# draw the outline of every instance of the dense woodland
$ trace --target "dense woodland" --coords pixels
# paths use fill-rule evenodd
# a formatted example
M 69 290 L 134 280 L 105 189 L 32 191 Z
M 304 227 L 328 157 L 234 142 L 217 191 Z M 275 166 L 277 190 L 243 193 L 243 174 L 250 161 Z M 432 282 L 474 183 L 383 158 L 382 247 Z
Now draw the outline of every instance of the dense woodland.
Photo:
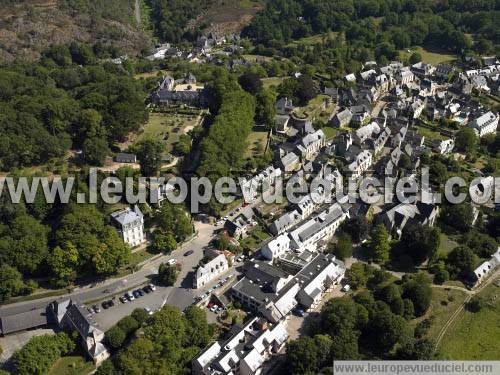
M 85 157 L 90 162 L 100 164 L 103 159 L 103 155 L 114 142 L 122 140 L 130 131 L 137 130 L 140 124 L 146 120 L 148 115 L 144 105 L 145 94 L 140 86 L 123 68 L 110 64 L 98 65 L 94 51 L 89 46 L 80 44 L 54 46 L 47 50 L 41 63 L 36 65 L 18 63 L 0 68 L 0 130 L 3 135 L 0 141 L 0 170 L 8 170 L 13 168 L 45 163 L 52 158 L 63 156 L 70 148 L 83 150 Z
M 311 327 L 309 334 L 287 344 L 286 362 L 288 373 L 295 374 L 318 373 L 324 368 L 330 368 L 332 358 L 343 360 L 351 360 L 371 358 L 388 359 L 426 360 L 433 359 L 433 343 L 422 337 L 422 327 L 412 328 L 409 321 L 424 314 L 430 304 L 432 292 L 429 282 L 424 275 L 418 274 L 411 277 L 406 277 L 400 282 L 395 282 L 391 275 L 383 271 L 377 270 L 370 266 L 357 263 L 355 271 L 357 278 L 363 282 L 356 287 L 367 288 L 353 297 L 349 296 L 330 300 L 324 305 L 320 313 L 319 323 Z
M 391 61 L 401 59 L 400 52 L 412 46 L 423 46 L 431 50 L 446 51 L 462 56 L 475 53 L 484 54 L 499 54 L 500 36 L 498 22 L 500 6 L 496 0 L 474 2 L 456 1 L 445 2 L 404 0 L 322 1 L 280 0 L 269 2 L 265 10 L 258 14 L 247 28 L 243 30 L 243 35 L 251 39 L 254 46 L 253 53 L 270 56 L 282 56 L 302 65 L 301 71 L 305 73 L 319 73 L 334 80 L 341 77 L 347 72 L 358 72 L 364 62 L 375 60 L 381 64 Z M 315 36 L 313 40 L 303 43 L 292 42 L 308 36 Z

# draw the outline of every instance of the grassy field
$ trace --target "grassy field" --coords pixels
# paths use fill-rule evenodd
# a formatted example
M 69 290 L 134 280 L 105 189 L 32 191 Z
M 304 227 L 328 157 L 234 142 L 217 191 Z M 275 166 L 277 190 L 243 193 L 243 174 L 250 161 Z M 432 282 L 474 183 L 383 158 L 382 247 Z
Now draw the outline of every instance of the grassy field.
M 329 140 L 335 137 L 339 132 L 339 130 L 334 128 L 330 126 L 326 126 L 322 128 L 327 140 Z
M 137 137 L 136 142 L 137 142 L 145 138 L 161 139 L 165 143 L 167 152 L 171 152 L 173 144 L 177 143 L 180 135 L 184 134 L 198 124 L 198 115 L 190 115 L 174 113 L 151 113 L 148 121 L 144 126 L 143 130 Z
M 417 125 L 415 127 L 418 133 L 419 134 L 423 136 L 428 140 L 442 140 L 446 138 L 442 135 L 441 135 L 439 131 L 432 130 L 426 127 Z
M 260 244 L 266 240 L 270 237 L 267 233 L 263 231 L 262 227 L 258 224 L 250 233 L 247 237 L 240 241 L 240 245 L 244 248 L 254 251 L 258 249 Z
M 442 358 L 457 360 L 461 359 L 478 360 L 497 360 L 500 348 L 500 288 L 492 284 L 478 294 L 487 302 L 485 307 L 478 313 L 474 313 L 467 311 L 462 311 L 448 330 L 440 344 L 439 351 Z
M 267 141 L 268 131 L 254 131 L 247 137 L 247 148 L 244 155 L 245 158 L 249 158 L 255 156 L 262 155 L 265 149 Z
M 69 356 L 60 358 L 54 365 L 49 372 L 49 375 L 87 375 L 93 372 L 95 368 L 94 364 L 90 361 L 86 361 L 83 357 L 79 356 Z
M 172 74 L 172 72 L 167 70 L 154 70 L 156 71 L 141 73 L 134 75 L 134 78 L 137 79 L 141 79 L 141 78 L 145 79 L 153 77 L 161 77 L 163 76 Z
M 417 48 L 408 49 L 411 51 L 405 50 L 401 50 L 399 55 L 403 58 L 408 58 L 412 53 L 417 52 L 421 54 L 423 62 L 428 63 L 435 65 L 442 63 L 449 62 L 456 59 L 458 57 L 455 55 L 453 55 L 446 52 L 429 51 L 421 47 L 415 47 Z
M 272 86 L 276 86 L 275 87 L 279 86 L 286 77 L 270 77 L 268 78 L 264 78 L 262 79 L 262 83 L 264 88 L 268 88 Z
M 455 311 L 464 301 L 466 297 L 465 293 L 461 291 L 452 289 L 448 290 L 437 288 L 433 288 L 433 294 L 431 304 L 426 314 L 422 317 L 412 322 L 414 324 L 424 319 L 428 318 L 432 319 L 432 324 L 426 336 L 434 341 L 438 336 L 441 329 Z
M 440 242 L 439 253 L 441 255 L 446 255 L 450 252 L 456 247 L 459 246 L 459 242 L 458 244 L 454 239 L 450 238 L 444 233 L 442 233 Z
M 323 108 L 324 102 L 330 98 L 326 95 L 321 94 L 314 98 L 310 100 L 306 106 L 296 109 L 294 113 L 300 118 L 317 119 L 326 122 L 328 120 L 335 109 L 335 104 L 326 105 L 326 108 Z
M 247 61 L 253 63 L 259 61 L 271 61 L 272 59 L 272 57 L 259 55 L 248 54 L 246 55 L 242 55 L 242 58 Z
M 327 33 L 319 34 L 307 37 L 306 37 L 293 41 L 287 45 L 290 46 L 295 46 L 299 45 L 310 46 L 320 43 L 323 43 L 323 41 L 331 39 L 333 39 L 339 34 L 336 32 L 329 32 Z

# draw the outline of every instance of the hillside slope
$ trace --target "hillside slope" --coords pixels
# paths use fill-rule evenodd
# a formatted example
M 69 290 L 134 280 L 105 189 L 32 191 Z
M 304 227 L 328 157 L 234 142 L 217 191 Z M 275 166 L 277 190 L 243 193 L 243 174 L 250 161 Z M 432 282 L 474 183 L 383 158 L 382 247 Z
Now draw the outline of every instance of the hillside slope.
M 26 0 L 20 1 L 0 0 L 0 61 L 11 61 L 16 58 L 22 58 L 32 61 L 40 58 L 40 52 L 50 45 L 74 41 L 94 43 L 101 43 L 115 46 L 123 53 L 134 55 L 150 45 L 150 38 L 135 24 L 134 9 L 134 0 Z

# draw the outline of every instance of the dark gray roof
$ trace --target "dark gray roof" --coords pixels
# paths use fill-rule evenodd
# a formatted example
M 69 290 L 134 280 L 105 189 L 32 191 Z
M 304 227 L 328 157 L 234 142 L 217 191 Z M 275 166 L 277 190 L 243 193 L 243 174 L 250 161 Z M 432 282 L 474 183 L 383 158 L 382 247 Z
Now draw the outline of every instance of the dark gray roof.
M 0 332 L 4 335 L 11 333 L 33 328 L 40 327 L 48 324 L 48 317 L 46 308 L 41 308 L 14 315 L 6 316 L 0 318 Z

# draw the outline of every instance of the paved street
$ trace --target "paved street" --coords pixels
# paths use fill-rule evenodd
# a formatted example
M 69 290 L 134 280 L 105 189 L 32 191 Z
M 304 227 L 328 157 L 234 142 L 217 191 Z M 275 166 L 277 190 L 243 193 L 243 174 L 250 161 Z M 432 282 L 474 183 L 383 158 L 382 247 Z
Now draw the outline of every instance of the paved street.
M 73 292 L 59 297 L 56 299 L 64 299 L 71 298 L 81 302 L 103 300 L 119 293 L 125 292 L 135 287 L 149 282 L 156 274 L 160 264 L 172 258 L 176 259 L 182 266 L 178 284 L 184 288 L 190 287 L 189 281 L 192 277 L 192 273 L 193 269 L 203 257 L 203 250 L 208 244 L 212 238 L 215 230 L 219 228 L 212 225 L 198 222 L 196 222 L 195 227 L 198 234 L 194 239 L 185 244 L 168 256 L 160 256 L 147 263 L 138 271 L 133 274 L 120 278 L 110 279 L 104 282 L 95 284 L 77 289 Z M 39 308 L 42 308 L 55 299 L 53 296 L 45 298 L 11 304 L 0 307 L 0 316 L 4 316 L 17 314 Z M 193 250 L 193 254 L 187 257 L 183 254 L 189 250 Z

